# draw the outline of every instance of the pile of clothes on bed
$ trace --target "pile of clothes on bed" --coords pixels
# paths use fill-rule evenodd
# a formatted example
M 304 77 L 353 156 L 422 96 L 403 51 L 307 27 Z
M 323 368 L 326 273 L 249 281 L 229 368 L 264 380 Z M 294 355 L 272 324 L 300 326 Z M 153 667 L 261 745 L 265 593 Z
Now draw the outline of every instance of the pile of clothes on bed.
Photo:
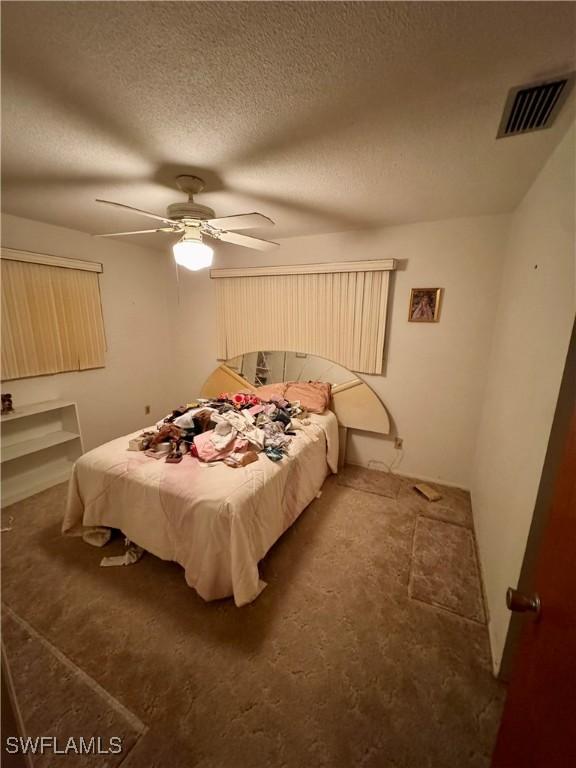
M 223 393 L 213 400 L 202 399 L 178 408 L 156 425 L 156 431 L 145 431 L 139 437 L 131 439 L 128 450 L 144 450 L 148 456 L 158 459 L 164 458 L 167 463 L 179 463 L 186 452 L 206 463 L 221 461 L 232 467 L 244 466 L 258 459 L 258 453 L 263 452 L 271 461 L 280 461 L 288 451 L 290 443 L 297 430 L 310 423 L 307 412 L 298 401 L 290 402 L 280 396 L 273 395 L 267 401 L 253 394 L 240 392 L 235 394 Z

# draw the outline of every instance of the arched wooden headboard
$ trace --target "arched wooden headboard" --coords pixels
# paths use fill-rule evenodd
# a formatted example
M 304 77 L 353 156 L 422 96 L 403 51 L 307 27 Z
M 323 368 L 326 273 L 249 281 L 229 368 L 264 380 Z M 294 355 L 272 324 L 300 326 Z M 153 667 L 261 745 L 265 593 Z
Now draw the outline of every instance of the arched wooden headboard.
M 223 363 L 218 366 L 205 381 L 200 392 L 202 397 L 211 398 L 217 397 L 220 393 L 227 392 L 231 393 L 239 391 L 245 391 L 256 392 L 256 387 L 251 384 L 239 374 Z
M 333 409 L 341 426 L 348 428 L 374 432 L 381 434 L 390 434 L 390 421 L 386 408 L 374 391 L 364 382 L 357 377 L 347 382 L 334 386 L 332 390 Z
M 342 463 L 345 457 L 346 435 L 346 429 L 354 429 L 382 434 L 390 434 L 390 420 L 385 406 L 373 390 L 364 382 L 355 376 L 348 381 L 337 385 L 332 388 L 332 408 L 342 429 L 340 458 Z M 236 372 L 223 363 L 216 368 L 204 383 L 201 392 L 202 397 L 216 397 L 223 392 L 250 391 L 255 393 L 258 389 Z

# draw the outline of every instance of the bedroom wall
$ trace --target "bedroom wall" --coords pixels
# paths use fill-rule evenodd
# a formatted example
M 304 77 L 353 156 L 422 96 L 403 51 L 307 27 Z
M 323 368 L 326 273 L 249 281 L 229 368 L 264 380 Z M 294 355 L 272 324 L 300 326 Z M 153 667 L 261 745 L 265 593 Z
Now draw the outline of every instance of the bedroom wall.
M 385 372 L 383 376 L 363 376 L 386 404 L 398 435 L 404 439 L 403 454 L 393 448 L 393 438 L 367 433 L 352 433 L 349 440 L 349 461 L 382 469 L 396 460 L 396 470 L 405 474 L 468 488 L 496 305 L 502 258 L 509 221 L 509 216 L 488 216 L 398 226 L 377 230 L 292 238 L 282 241 L 279 248 L 270 255 L 222 246 L 214 262 L 218 266 L 245 266 L 364 259 L 396 258 L 401 264 L 391 279 Z M 181 334 L 182 370 L 186 383 L 182 396 L 197 390 L 216 364 L 214 284 L 206 273 L 180 275 L 182 298 Z M 411 287 L 441 286 L 445 289 L 439 324 L 408 323 L 407 318 Z
M 499 669 L 510 617 L 505 605 L 505 588 L 517 585 L 536 499 L 576 308 L 575 231 L 575 163 L 576 129 L 572 127 L 539 175 L 513 216 L 502 276 L 502 283 L 475 459 L 472 486 L 472 499 L 479 550 L 490 616 L 489 626 L 495 670 Z
M 78 403 L 85 448 L 89 449 L 106 441 L 149 424 L 163 415 L 174 405 L 176 394 L 174 379 L 177 364 L 174 359 L 175 333 L 169 310 L 173 303 L 175 283 L 172 260 L 144 248 L 117 241 L 95 239 L 84 233 L 8 215 L 2 215 L 2 246 L 100 262 L 105 266 L 100 278 L 101 295 L 107 344 L 106 367 L 89 371 L 73 372 L 2 382 L 2 392 L 12 392 L 16 405 L 56 398 L 71 399 Z M 145 415 L 144 405 L 151 405 L 151 415 Z

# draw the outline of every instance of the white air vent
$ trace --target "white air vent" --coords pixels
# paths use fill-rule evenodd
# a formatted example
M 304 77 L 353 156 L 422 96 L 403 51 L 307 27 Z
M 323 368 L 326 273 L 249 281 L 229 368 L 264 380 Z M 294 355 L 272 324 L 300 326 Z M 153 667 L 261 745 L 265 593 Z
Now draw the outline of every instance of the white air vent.
M 515 87 L 510 90 L 506 102 L 502 119 L 498 131 L 497 138 L 517 135 L 544 129 L 551 126 L 567 97 L 574 80 L 574 73 L 569 75 L 542 82 Z

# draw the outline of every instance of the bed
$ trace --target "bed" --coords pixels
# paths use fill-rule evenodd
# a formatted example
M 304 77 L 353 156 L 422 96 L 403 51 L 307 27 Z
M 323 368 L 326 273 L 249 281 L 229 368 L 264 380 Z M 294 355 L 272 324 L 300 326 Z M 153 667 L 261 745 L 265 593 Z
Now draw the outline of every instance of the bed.
M 102 545 L 109 539 L 109 528 L 120 529 L 130 541 L 161 559 L 178 562 L 184 569 L 186 581 L 206 601 L 233 596 L 236 606 L 243 606 L 255 600 L 266 585 L 259 577 L 258 564 L 270 548 L 317 495 L 328 473 L 338 471 L 338 423 L 334 413 L 329 410 L 320 415 L 312 415 L 309 422 L 292 439 L 289 455 L 275 463 L 262 453 L 255 462 L 244 467 L 232 468 L 221 463 L 207 465 L 187 454 L 179 464 L 170 464 L 127 449 L 129 440 L 140 432 L 118 438 L 87 453 L 76 462 L 70 481 L 63 527 L 64 534 L 82 536 L 90 543 Z

